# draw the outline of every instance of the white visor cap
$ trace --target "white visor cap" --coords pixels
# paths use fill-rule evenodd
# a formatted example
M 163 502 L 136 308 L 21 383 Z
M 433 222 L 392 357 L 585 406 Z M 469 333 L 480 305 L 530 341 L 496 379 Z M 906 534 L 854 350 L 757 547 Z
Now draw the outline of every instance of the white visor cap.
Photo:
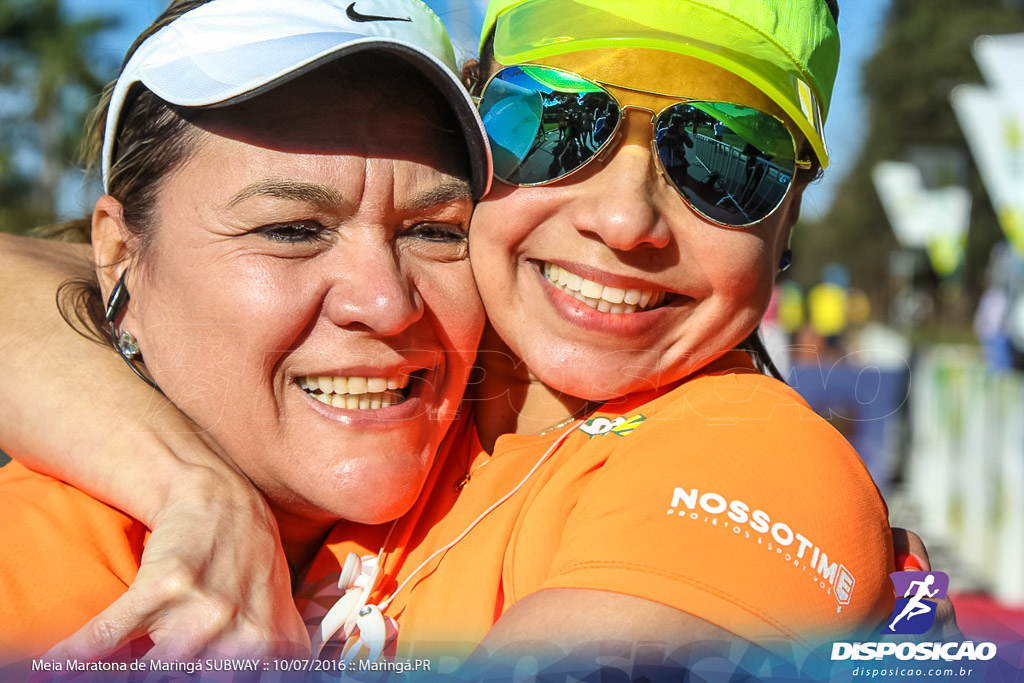
M 472 100 L 461 83 L 451 43 L 439 18 L 420 0 L 212 0 L 178 18 L 145 40 L 127 63 L 115 85 L 106 118 L 101 166 L 104 189 L 107 185 L 123 106 L 134 84 L 141 83 L 163 101 L 183 107 L 205 107 L 231 104 L 260 94 L 339 57 L 367 50 L 382 50 L 402 57 L 416 67 L 436 86 L 452 108 L 460 124 L 470 157 L 473 193 L 477 199 L 485 195 L 490 187 L 492 168 L 486 133 Z

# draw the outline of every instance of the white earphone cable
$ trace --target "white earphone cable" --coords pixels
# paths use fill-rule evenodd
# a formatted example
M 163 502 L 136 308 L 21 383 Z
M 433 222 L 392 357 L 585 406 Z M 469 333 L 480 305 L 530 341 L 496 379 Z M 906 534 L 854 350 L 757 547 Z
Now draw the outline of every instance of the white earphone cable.
M 394 599 L 415 576 L 438 556 L 448 551 L 458 543 L 484 519 L 492 512 L 514 495 L 536 472 L 540 467 L 579 426 L 583 420 L 577 420 L 564 432 L 556 440 L 541 457 L 519 483 L 511 490 L 491 505 L 472 522 L 465 530 L 449 543 L 433 553 L 408 575 L 389 597 L 378 604 L 381 610 L 386 609 Z

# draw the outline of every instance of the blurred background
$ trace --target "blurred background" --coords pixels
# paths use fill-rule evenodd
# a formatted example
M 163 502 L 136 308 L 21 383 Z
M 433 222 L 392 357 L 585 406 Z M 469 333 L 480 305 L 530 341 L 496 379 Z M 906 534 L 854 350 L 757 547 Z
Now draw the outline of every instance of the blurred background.
M 889 502 L 892 522 L 914 529 L 926 540 L 935 568 L 948 572 L 961 625 L 968 637 L 1024 642 L 1024 0 L 840 0 L 843 56 L 827 129 L 833 165 L 808 191 L 793 242 L 794 266 L 782 276 L 764 326 L 765 338 L 785 377 L 854 444 Z M 96 179 L 83 173 L 77 154 L 83 122 L 102 85 L 113 77 L 130 42 L 167 4 L 160 0 L 0 0 L 0 231 L 20 233 L 39 225 L 84 214 L 100 192 Z M 427 0 L 446 22 L 461 60 L 473 55 L 485 2 Z

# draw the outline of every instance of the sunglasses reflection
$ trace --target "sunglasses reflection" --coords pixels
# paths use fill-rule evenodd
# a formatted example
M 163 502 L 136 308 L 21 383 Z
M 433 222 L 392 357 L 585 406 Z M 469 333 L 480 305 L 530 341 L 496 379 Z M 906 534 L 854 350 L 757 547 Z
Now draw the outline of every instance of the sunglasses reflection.
M 692 101 L 671 104 L 655 116 L 654 139 L 659 164 L 674 187 L 697 212 L 725 226 L 743 226 L 763 219 L 780 205 L 792 183 L 795 167 L 795 148 L 791 134 L 781 121 L 759 110 L 728 103 Z M 498 73 L 485 90 L 480 110 L 494 149 L 496 175 L 506 182 L 521 185 L 536 185 L 552 182 L 579 170 L 599 154 L 619 127 L 622 111 L 620 103 L 601 86 L 569 72 L 542 67 L 511 67 Z
M 771 213 L 782 201 L 792 181 L 795 162 L 789 135 L 780 122 L 754 109 L 718 103 L 677 104 L 661 113 L 655 124 L 655 136 L 660 161 L 671 182 L 699 212 L 721 223 L 732 225 L 752 223 Z M 773 154 L 765 150 L 780 147 L 781 154 Z M 735 126 L 728 125 L 725 121 L 737 122 Z M 705 109 L 715 109 L 714 115 Z
M 550 153 L 552 158 L 547 171 L 547 177 L 556 178 L 571 172 L 586 163 L 607 141 L 617 122 L 618 114 L 615 107 L 596 93 L 577 94 L 574 98 L 561 98 L 551 92 L 545 97 L 541 127 L 537 134 L 539 142 L 531 151 L 543 150 Z M 555 132 L 552 128 L 552 118 L 557 126 L 557 138 L 551 147 L 549 136 Z

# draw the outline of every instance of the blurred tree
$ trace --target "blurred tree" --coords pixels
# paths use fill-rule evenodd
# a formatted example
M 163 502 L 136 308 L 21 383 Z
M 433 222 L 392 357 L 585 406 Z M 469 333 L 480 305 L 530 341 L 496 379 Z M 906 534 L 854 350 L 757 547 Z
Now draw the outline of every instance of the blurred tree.
M 60 180 L 76 154 L 86 111 L 96 99 L 112 66 L 100 63 L 90 50 L 90 44 L 97 34 L 115 25 L 116 19 L 99 15 L 71 20 L 62 9 L 60 0 L 0 0 L 0 91 L 3 95 L 0 110 L 0 231 L 21 232 L 35 225 L 56 220 Z
M 885 313 L 889 299 L 889 252 L 899 247 L 874 189 L 870 175 L 872 167 L 881 160 L 906 160 L 916 147 L 961 148 L 969 163 L 968 186 L 974 198 L 965 264 L 962 273 L 965 295 L 950 311 L 958 323 L 965 324 L 979 292 L 989 249 L 1002 236 L 994 213 L 969 154 L 949 100 L 950 90 L 959 83 L 979 83 L 983 81 L 970 50 L 978 35 L 1024 31 L 1024 12 L 1019 3 L 997 0 L 892 0 L 886 25 L 875 56 L 864 66 L 863 85 L 866 107 L 866 141 L 858 163 L 840 187 L 830 211 L 820 224 L 801 226 L 798 233 L 802 251 L 811 253 L 814 257 L 796 260 L 795 277 L 807 287 L 818 281 L 820 263 L 840 261 L 850 269 L 853 285 L 869 292 L 874 310 Z

